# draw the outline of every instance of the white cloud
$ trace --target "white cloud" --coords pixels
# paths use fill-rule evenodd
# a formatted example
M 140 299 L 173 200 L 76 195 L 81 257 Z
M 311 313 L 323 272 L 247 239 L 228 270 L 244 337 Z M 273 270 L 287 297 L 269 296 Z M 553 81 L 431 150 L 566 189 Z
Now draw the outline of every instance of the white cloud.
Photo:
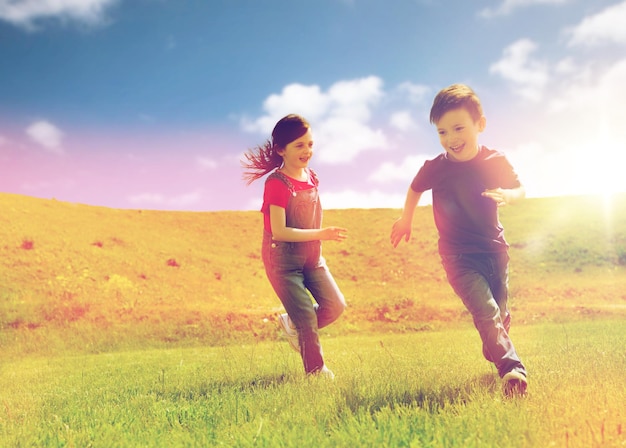
M 626 58 L 582 76 L 563 77 L 551 92 L 550 98 L 542 104 L 542 112 L 538 118 L 541 124 L 533 128 L 532 139 L 521 143 L 506 153 L 526 186 L 529 196 L 550 196 L 597 193 L 602 194 L 626 190 L 626 179 L 621 172 L 623 167 L 619 162 L 626 151 L 626 128 L 621 124 L 623 106 L 626 96 Z
M 62 131 L 48 121 L 42 120 L 30 125 L 26 130 L 27 135 L 38 144 L 42 146 L 48 151 L 55 154 L 63 154 L 62 142 L 64 135 Z
M 624 2 L 610 6 L 599 13 L 585 18 L 580 24 L 567 30 L 566 33 L 571 35 L 569 44 L 573 46 L 595 46 L 605 43 L 609 43 L 626 44 L 626 18 L 626 0 Z
M 515 93 L 527 99 L 535 101 L 539 100 L 543 90 L 549 79 L 549 74 L 548 65 L 544 62 L 538 61 L 531 58 L 532 53 L 536 50 L 537 46 L 532 40 L 523 38 L 517 41 L 504 49 L 503 56 L 500 60 L 492 64 L 489 69 L 490 73 L 498 74 L 507 80 L 513 83 L 515 89 Z
M 54 18 L 62 20 L 71 20 L 90 25 L 100 24 L 104 19 L 104 13 L 106 8 L 113 4 L 119 0 L 0 0 L 0 20 L 3 20 L 28 30 L 33 30 L 37 28 L 35 24 L 38 20 Z
M 558 61 L 554 69 L 556 74 L 566 76 L 574 75 L 578 72 L 580 72 L 581 68 L 577 66 L 577 65 L 571 57 L 568 57 L 559 61 Z
M 418 84 L 414 84 L 410 82 L 404 82 L 399 85 L 397 89 L 400 94 L 407 97 L 410 103 L 419 104 L 426 100 L 430 100 L 431 92 L 431 88 L 427 86 Z
M 362 152 L 374 149 L 385 149 L 388 140 L 381 130 L 372 128 L 370 124 L 373 109 L 384 96 L 381 79 L 374 76 L 364 78 L 334 83 L 325 93 L 318 85 L 307 86 L 299 84 L 292 84 L 285 87 L 280 94 L 274 94 L 268 97 L 262 106 L 266 114 L 254 120 L 245 118 L 240 121 L 243 129 L 249 132 L 257 132 L 269 137 L 276 122 L 288 113 L 299 113 L 312 123 L 316 149 L 316 158 L 322 162 L 331 163 L 349 162 Z
M 424 155 L 408 156 L 398 164 L 391 162 L 386 162 L 382 164 L 369 176 L 368 180 L 376 183 L 383 184 L 399 181 L 406 183 L 408 185 L 427 159 L 432 158 Z
M 490 18 L 500 16 L 511 14 L 515 10 L 533 5 L 552 4 L 563 4 L 568 2 L 570 0 L 504 0 L 500 5 L 495 8 L 486 8 L 481 11 L 479 15 L 486 18 Z
M 386 193 L 375 190 L 367 192 L 348 190 L 340 192 L 326 192 L 321 199 L 324 209 L 366 208 L 403 208 L 405 197 L 404 193 Z
M 274 126 L 279 119 L 288 114 L 293 113 L 298 113 L 305 117 L 310 121 L 316 121 L 327 113 L 329 105 L 329 99 L 327 95 L 321 92 L 320 87 L 315 85 L 310 86 L 306 86 L 299 84 L 291 84 L 283 88 L 281 94 L 272 94 L 263 102 L 264 115 L 254 120 L 250 120 L 245 117 L 241 122 L 244 131 L 261 133 L 269 136 Z
M 382 131 L 373 129 L 351 117 L 331 117 L 321 123 L 313 129 L 313 134 L 316 141 L 316 158 L 322 162 L 332 164 L 349 162 L 354 159 L 357 155 L 364 151 L 375 149 L 384 149 L 387 142 L 386 138 Z
M 416 127 L 416 124 L 413 119 L 409 110 L 404 110 L 402 111 L 398 111 L 392 114 L 389 120 L 391 126 L 396 129 L 403 132 L 410 130 Z
M 377 103 L 383 96 L 382 87 L 383 83 L 381 79 L 374 76 L 355 80 L 337 82 L 330 87 L 328 94 L 332 106 L 331 115 L 339 117 L 352 117 L 357 120 L 363 122 L 368 121 L 371 116 L 371 107 Z
M 622 59 L 595 76 L 591 77 L 589 81 L 585 80 L 577 83 L 573 83 L 561 92 L 560 97 L 550 104 L 550 111 L 556 117 L 563 116 L 563 110 L 578 117 L 578 122 L 567 121 L 567 129 L 572 128 L 579 130 L 576 134 L 576 141 L 586 145 L 586 150 L 580 157 L 595 151 L 600 151 L 605 160 L 621 160 L 626 152 L 626 129 L 623 125 L 622 116 L 623 105 L 626 100 L 626 59 Z M 620 166 L 619 163 L 612 166 Z
M 544 94 L 540 110 L 536 111 L 537 125 L 533 126 L 533 141 L 521 141 L 510 156 L 531 196 L 573 194 L 626 190 L 626 181 L 616 168 L 619 164 L 606 163 L 607 160 L 619 160 L 626 151 L 626 129 L 621 123 L 623 105 L 626 100 L 626 60 L 621 52 L 615 52 L 612 61 L 603 53 L 595 57 L 595 53 L 584 54 L 584 59 L 577 59 L 577 55 L 564 55 L 549 65 L 532 57 L 537 46 L 529 39 L 521 39 L 506 49 L 503 58 L 491 66 L 491 72 L 499 74 L 511 82 L 516 92 L 528 99 L 537 100 L 550 88 L 550 96 Z M 575 27 L 568 29 L 570 47 L 579 46 L 596 46 L 603 43 L 626 43 L 626 34 L 622 25 L 626 19 L 626 2 L 622 2 L 586 18 Z

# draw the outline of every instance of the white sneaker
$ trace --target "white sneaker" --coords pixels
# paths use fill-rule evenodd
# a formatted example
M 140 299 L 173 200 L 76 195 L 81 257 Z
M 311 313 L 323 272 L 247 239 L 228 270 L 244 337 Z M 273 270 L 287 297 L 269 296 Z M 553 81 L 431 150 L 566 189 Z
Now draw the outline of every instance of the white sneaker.
M 292 348 L 300 354 L 300 350 L 298 337 L 298 333 L 287 313 L 282 314 L 278 315 L 278 320 L 284 332 L 284 335 Z
M 333 372 L 324 365 L 323 366 L 323 367 L 317 371 L 311 372 L 307 374 L 307 377 L 314 378 L 320 378 L 326 380 L 334 380 L 335 376 Z
M 526 393 L 527 385 L 527 381 L 526 376 L 522 373 L 516 370 L 512 370 L 503 376 L 503 391 L 504 395 L 508 398 L 517 397 L 523 397 Z
M 318 375 L 326 378 L 332 380 L 334 380 L 334 373 L 324 365 L 320 371 L 316 373 L 318 374 Z

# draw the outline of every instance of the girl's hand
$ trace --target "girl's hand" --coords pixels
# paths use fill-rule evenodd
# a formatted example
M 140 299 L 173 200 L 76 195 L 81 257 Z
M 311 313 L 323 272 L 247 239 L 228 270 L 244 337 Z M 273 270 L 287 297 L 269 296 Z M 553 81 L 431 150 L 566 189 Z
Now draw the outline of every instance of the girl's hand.
M 322 235 L 321 240 L 327 240 L 342 241 L 347 238 L 347 229 L 339 227 L 331 226 L 322 229 Z

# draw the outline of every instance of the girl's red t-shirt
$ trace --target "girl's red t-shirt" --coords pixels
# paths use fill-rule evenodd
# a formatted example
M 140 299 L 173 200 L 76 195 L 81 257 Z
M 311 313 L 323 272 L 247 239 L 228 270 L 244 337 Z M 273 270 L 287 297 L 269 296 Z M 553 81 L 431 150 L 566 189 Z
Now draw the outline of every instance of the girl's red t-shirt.
M 264 215 L 264 229 L 271 234 L 270 211 L 270 205 L 274 205 L 286 209 L 290 195 L 292 194 L 286 184 L 278 178 L 272 178 L 265 181 L 265 186 L 262 206 L 261 211 Z M 295 191 L 307 190 L 315 187 L 310 174 L 308 180 L 303 182 L 287 176 L 291 182 Z

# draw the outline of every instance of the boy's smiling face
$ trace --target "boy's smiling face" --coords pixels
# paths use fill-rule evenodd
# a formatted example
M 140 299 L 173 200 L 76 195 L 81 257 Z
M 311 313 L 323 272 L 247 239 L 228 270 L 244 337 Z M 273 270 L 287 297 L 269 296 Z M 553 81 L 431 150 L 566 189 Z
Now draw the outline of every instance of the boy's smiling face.
M 464 108 L 457 108 L 446 112 L 439 120 L 436 125 L 441 144 L 452 161 L 463 162 L 473 159 L 478 153 L 478 136 L 484 129 L 487 121 L 483 115 L 476 121 L 473 120 L 469 112 Z

